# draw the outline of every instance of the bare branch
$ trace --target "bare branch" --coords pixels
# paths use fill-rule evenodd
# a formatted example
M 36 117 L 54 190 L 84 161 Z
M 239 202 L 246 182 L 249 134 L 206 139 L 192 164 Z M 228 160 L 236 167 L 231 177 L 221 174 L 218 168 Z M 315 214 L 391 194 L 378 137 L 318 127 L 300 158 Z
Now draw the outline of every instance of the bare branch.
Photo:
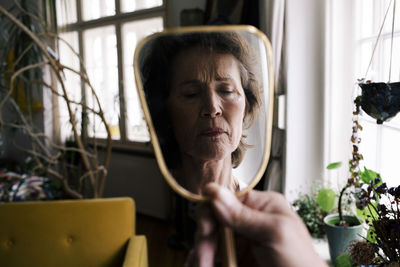
M 48 46 L 38 38 L 38 36 L 51 37 L 55 37 L 59 40 L 63 39 L 50 33 L 41 33 L 37 36 L 32 32 L 21 22 L 6 10 L 0 6 L 0 14 L 4 14 L 8 18 L 27 34 L 37 46 L 42 53 L 46 61 L 28 66 L 20 69 L 13 74 L 9 89 L 0 103 L 0 112 L 6 102 L 10 97 L 14 89 L 14 80 L 23 72 L 35 67 L 40 67 L 49 64 L 52 75 L 59 82 L 62 93 L 60 93 L 52 86 L 41 83 L 51 90 L 52 94 L 61 97 L 65 102 L 69 116 L 69 121 L 71 125 L 77 148 L 62 148 L 62 146 L 57 145 L 48 137 L 43 133 L 35 133 L 26 120 L 22 120 L 26 127 L 20 127 L 28 132 L 29 135 L 36 140 L 35 142 L 42 150 L 44 145 L 41 142 L 40 137 L 45 137 L 52 147 L 64 151 L 73 150 L 80 153 L 85 171 L 84 179 L 89 178 L 91 186 L 93 187 L 94 197 L 101 196 L 103 191 L 105 179 L 111 153 L 111 133 L 107 123 L 98 97 L 88 77 L 86 70 L 78 53 L 76 53 L 70 45 L 66 42 L 68 46 L 80 60 L 82 71 L 79 72 L 63 65 L 52 56 L 47 50 Z M 103 162 L 103 166 L 98 167 L 97 157 L 96 153 L 91 154 L 86 150 L 82 139 L 77 128 L 77 122 L 73 111 L 71 105 L 79 105 L 85 110 L 87 110 L 98 116 L 105 127 L 107 135 L 106 153 Z M 62 75 L 64 68 L 77 74 L 88 87 L 98 107 L 98 111 L 82 103 L 79 103 L 70 98 L 67 92 L 65 84 Z M 65 189 L 74 195 L 74 191 L 69 188 L 66 179 L 62 179 L 62 176 L 53 170 L 44 166 L 40 162 L 38 153 L 35 149 L 31 152 L 38 163 L 38 168 L 42 168 L 63 181 Z M 47 159 L 54 159 L 49 151 L 45 150 Z M 23 55 L 34 45 L 32 44 L 24 50 Z M 83 197 L 75 192 L 77 197 Z M 33 18 L 40 21 L 40 18 L 34 17 Z M 1 112 L 0 115 L 0 123 L 5 123 L 1 121 Z M 19 61 L 22 56 L 17 59 Z M 100 177 L 96 176 L 100 173 Z

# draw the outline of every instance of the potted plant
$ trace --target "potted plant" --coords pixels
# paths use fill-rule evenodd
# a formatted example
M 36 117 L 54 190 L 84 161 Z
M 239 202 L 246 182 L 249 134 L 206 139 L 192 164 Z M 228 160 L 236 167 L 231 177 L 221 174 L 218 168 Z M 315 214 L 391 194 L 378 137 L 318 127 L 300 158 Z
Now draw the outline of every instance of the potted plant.
M 363 229 L 362 222 L 354 215 L 344 215 L 343 212 L 344 199 L 346 195 L 349 196 L 348 201 L 352 202 L 351 198 L 356 189 L 360 186 L 361 182 L 360 180 L 361 172 L 359 168 L 359 163 L 363 158 L 359 151 L 359 145 L 361 140 L 358 135 L 362 128 L 358 121 L 358 117 L 360 113 L 361 107 L 360 99 L 356 98 L 354 101 L 353 120 L 351 140 L 352 148 L 352 154 L 349 163 L 349 171 L 350 177 L 348 178 L 346 183 L 339 192 L 339 196 L 337 200 L 337 207 L 338 213 L 329 215 L 324 218 L 329 246 L 330 251 L 331 261 L 334 263 L 337 257 L 341 254 L 345 252 L 349 244 L 355 239 L 359 238 Z M 327 169 L 335 169 L 341 166 L 340 162 L 328 164 Z
M 372 225 L 370 221 L 376 214 L 378 206 L 372 207 L 371 201 L 367 201 L 366 195 L 379 199 L 379 192 L 371 193 L 376 187 L 381 189 L 382 180 L 379 174 L 366 168 L 360 171 L 359 163 L 363 158 L 358 149 L 359 144 L 361 140 L 358 136 L 358 132 L 362 130 L 361 126 L 358 122 L 358 116 L 362 108 L 366 113 L 376 119 L 378 124 L 380 124 L 396 115 L 400 108 L 400 83 L 373 83 L 369 82 L 358 84 L 362 89 L 362 94 L 354 99 L 355 108 L 353 115 L 353 124 L 351 140 L 353 149 L 351 158 L 349 162 L 350 177 L 345 185 L 340 191 L 338 201 L 338 214 L 332 214 L 325 217 L 326 230 L 330 249 L 331 259 L 337 266 L 346 266 L 352 261 L 348 254 L 351 249 L 354 255 L 360 255 L 359 248 L 365 246 L 362 255 L 368 258 L 368 251 L 371 251 L 371 244 L 362 245 L 368 242 L 362 241 L 356 242 L 362 238 L 363 227 L 360 218 L 365 219 L 370 226 Z M 358 217 L 354 215 L 347 216 L 343 214 L 343 200 L 346 194 L 350 194 L 351 198 L 356 199 L 357 213 Z M 367 235 L 367 240 L 372 240 L 373 231 L 374 227 L 371 227 Z M 328 169 L 333 169 L 339 167 L 339 162 L 328 165 Z M 369 188 L 366 192 L 365 187 Z
M 377 124 L 381 124 L 385 121 L 395 116 L 400 110 L 400 82 L 387 83 L 379 82 L 374 83 L 370 81 L 363 82 L 361 79 L 362 83 L 358 83 L 362 90 L 362 93 L 359 99 L 362 109 L 370 116 L 377 120 Z
M 353 261 L 359 265 L 396 266 L 400 266 L 400 186 L 388 188 L 386 183 L 382 183 L 381 177 L 378 177 L 361 188 L 359 206 L 363 209 L 369 229 L 367 239 L 357 242 L 351 245 L 349 253 Z
M 319 203 L 333 203 L 337 200 L 337 207 L 338 213 L 330 214 L 324 217 L 324 221 L 325 229 L 328 241 L 330 255 L 332 264 L 336 262 L 337 257 L 346 252 L 348 246 L 354 239 L 359 239 L 363 229 L 361 221 L 354 215 L 344 215 L 344 199 L 346 194 L 346 190 L 355 189 L 347 183 L 341 190 L 338 199 L 334 192 L 330 194 L 330 191 L 320 191 L 318 198 Z M 328 165 L 327 169 L 334 169 L 340 167 L 341 163 L 337 162 Z M 326 205 L 327 208 L 331 209 L 335 204 Z M 351 201 L 351 195 L 347 195 L 347 201 Z
M 297 213 L 303 221 L 312 237 L 315 238 L 320 239 L 325 237 L 325 233 L 324 218 L 327 214 L 327 211 L 323 210 L 321 206 L 318 202 L 315 194 L 300 194 L 298 198 L 292 202 L 292 206 L 293 206 Z M 323 188 L 320 192 L 324 190 Z M 333 190 L 331 190 L 333 193 L 334 194 Z
M 351 191 L 350 199 L 355 199 L 356 209 L 356 215 L 343 215 L 344 221 L 348 224 L 343 226 L 339 222 L 340 218 L 338 213 L 329 215 L 324 218 L 332 262 L 334 262 L 336 266 L 347 266 L 350 260 L 348 253 L 355 241 L 365 239 L 365 228 L 362 223 L 365 219 L 367 222 L 371 214 L 371 208 L 365 206 L 365 202 L 362 188 L 369 184 L 374 183 L 376 187 L 383 183 L 381 182 L 378 183 L 381 179 L 380 175 L 374 171 L 364 167 L 364 169 L 359 172 L 360 176 L 358 186 Z M 366 238 L 370 238 L 371 234 L 369 231 Z

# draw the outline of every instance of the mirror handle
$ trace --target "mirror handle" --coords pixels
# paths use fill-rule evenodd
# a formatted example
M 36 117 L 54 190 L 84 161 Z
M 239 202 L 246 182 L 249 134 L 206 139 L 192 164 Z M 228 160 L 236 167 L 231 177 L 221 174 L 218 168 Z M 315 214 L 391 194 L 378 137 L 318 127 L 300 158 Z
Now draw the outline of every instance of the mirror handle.
M 235 248 L 234 237 L 232 229 L 228 227 L 224 226 L 222 228 L 222 238 L 223 258 L 223 266 L 226 267 L 237 267 L 236 257 Z

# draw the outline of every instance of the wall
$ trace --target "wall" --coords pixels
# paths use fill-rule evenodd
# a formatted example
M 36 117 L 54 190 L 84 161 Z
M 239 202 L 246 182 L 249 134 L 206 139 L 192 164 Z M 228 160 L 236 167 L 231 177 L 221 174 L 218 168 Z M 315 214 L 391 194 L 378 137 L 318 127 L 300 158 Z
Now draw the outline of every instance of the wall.
M 198 8 L 202 9 L 204 12 L 206 4 L 206 0 L 170 0 L 168 4 L 168 14 L 169 26 L 172 27 L 179 27 L 180 25 L 180 14 L 183 9 L 187 9 Z
M 287 35 L 286 42 L 287 92 L 287 106 L 286 121 L 287 129 L 285 194 L 290 201 L 296 198 L 299 192 L 307 192 L 315 181 L 322 179 L 324 162 L 323 146 L 324 128 L 324 102 L 325 68 L 325 1 L 313 0 L 288 0 L 286 14 L 286 31 Z
M 328 172 L 325 167 L 329 162 L 340 161 L 346 163 L 351 154 L 349 140 L 351 135 L 352 115 L 353 70 L 352 64 L 354 43 L 352 38 L 354 31 L 352 25 L 354 2 L 345 0 L 330 0 L 326 1 L 312 0 L 287 0 L 286 24 L 287 36 L 286 42 L 287 50 L 286 62 L 287 66 L 287 122 L 286 179 L 285 194 L 290 201 L 296 198 L 299 192 L 307 193 L 315 185 L 319 186 L 323 185 L 335 188 L 344 182 L 348 173 L 345 165 L 338 171 Z
M 135 199 L 137 210 L 140 213 L 160 218 L 166 218 L 169 216 L 171 201 L 171 192 L 164 180 L 160 172 L 155 159 L 151 156 L 136 155 L 127 153 L 113 152 L 105 186 L 104 197 L 129 196 Z
M 340 161 L 347 164 L 352 152 L 352 147 L 349 141 L 352 133 L 352 119 L 353 105 L 352 101 L 353 97 L 355 83 L 354 76 L 355 38 L 354 25 L 354 15 L 355 1 L 339 0 L 330 0 L 328 8 L 328 18 L 327 55 L 329 74 L 326 78 L 327 85 L 325 99 L 325 109 L 330 111 L 326 112 L 325 121 L 325 125 L 327 125 L 325 132 L 325 167 L 328 163 Z M 348 171 L 347 165 L 343 164 L 339 170 L 331 171 L 326 171 L 324 176 L 331 185 L 335 188 L 347 181 Z

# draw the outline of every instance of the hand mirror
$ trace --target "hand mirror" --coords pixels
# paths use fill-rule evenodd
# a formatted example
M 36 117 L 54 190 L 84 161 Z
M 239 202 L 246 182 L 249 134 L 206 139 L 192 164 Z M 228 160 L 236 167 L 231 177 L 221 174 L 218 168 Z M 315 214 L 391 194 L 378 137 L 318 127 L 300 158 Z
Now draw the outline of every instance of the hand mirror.
M 242 195 L 255 186 L 263 175 L 269 158 L 271 141 L 273 104 L 273 74 L 271 46 L 265 35 L 252 26 L 208 26 L 171 29 L 151 35 L 140 42 L 135 50 L 134 69 L 138 92 L 149 130 L 157 161 L 161 171 L 169 185 L 178 193 L 189 200 L 202 201 L 207 199 L 202 194 L 202 189 L 208 182 L 216 182 Z

